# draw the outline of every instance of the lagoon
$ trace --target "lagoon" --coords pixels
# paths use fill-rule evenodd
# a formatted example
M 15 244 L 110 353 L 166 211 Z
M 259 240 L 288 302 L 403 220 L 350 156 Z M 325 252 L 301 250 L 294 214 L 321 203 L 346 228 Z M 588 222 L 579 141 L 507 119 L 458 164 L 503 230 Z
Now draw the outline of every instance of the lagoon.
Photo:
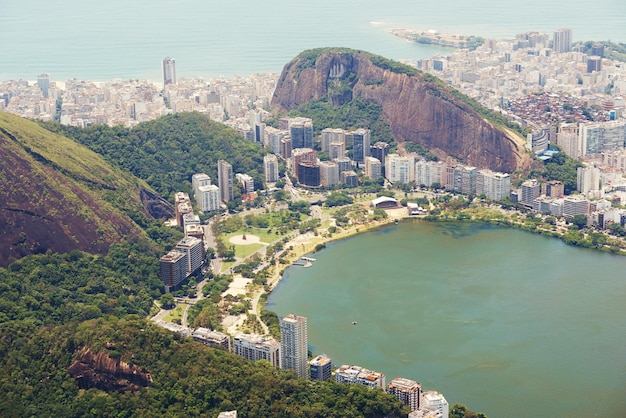
M 313 257 L 317 259 L 312 268 L 289 267 L 281 284 L 270 295 L 267 308 L 283 316 L 291 312 L 308 317 L 309 343 L 312 352 L 329 354 L 335 365 L 355 364 L 387 374 L 387 382 L 398 375 L 419 381 L 425 389 L 435 389 L 444 393 L 450 403 L 461 402 L 492 417 L 546 416 L 557 417 L 623 417 L 626 413 L 626 279 L 626 258 L 565 245 L 559 240 L 516 230 L 476 224 L 450 224 L 411 220 L 331 244 Z

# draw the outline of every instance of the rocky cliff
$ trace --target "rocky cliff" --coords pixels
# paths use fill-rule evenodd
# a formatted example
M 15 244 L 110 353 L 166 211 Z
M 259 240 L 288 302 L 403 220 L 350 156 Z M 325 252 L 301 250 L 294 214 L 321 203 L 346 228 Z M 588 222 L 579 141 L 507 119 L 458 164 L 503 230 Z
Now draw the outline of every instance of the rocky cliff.
M 337 106 L 358 97 L 374 102 L 382 108 L 383 115 L 391 127 L 397 142 L 415 142 L 437 152 L 443 153 L 466 164 L 503 172 L 509 172 L 530 167 L 531 161 L 524 149 L 524 139 L 517 134 L 483 118 L 474 108 L 475 104 L 434 77 L 420 72 L 412 68 L 365 52 L 342 49 L 317 49 L 303 52 L 284 67 L 272 99 L 272 108 L 279 112 L 290 111 L 311 100 L 328 100 Z
M 107 352 L 100 352 L 95 354 L 87 348 L 80 356 L 68 369 L 68 373 L 76 379 L 80 387 L 84 389 L 97 388 L 105 391 L 134 392 L 138 391 L 140 388 L 149 386 L 152 382 L 150 374 L 143 371 L 136 365 L 130 365 L 125 362 L 111 358 Z

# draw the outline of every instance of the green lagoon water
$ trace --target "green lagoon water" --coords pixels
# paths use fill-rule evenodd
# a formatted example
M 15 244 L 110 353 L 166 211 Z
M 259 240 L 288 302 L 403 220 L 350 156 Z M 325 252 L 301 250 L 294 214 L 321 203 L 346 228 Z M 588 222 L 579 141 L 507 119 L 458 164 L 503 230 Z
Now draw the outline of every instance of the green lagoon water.
M 280 317 L 292 312 L 308 317 L 309 343 L 312 352 L 329 354 L 335 365 L 354 364 L 386 373 L 388 382 L 397 375 L 420 381 L 424 389 L 440 390 L 451 403 L 460 402 L 495 417 L 626 417 L 626 258 L 565 245 L 561 241 L 516 230 L 480 225 L 438 224 L 415 220 L 388 227 L 332 244 L 313 256 L 317 259 L 312 268 L 289 267 L 283 281 L 270 296 L 268 309 L 276 311 Z

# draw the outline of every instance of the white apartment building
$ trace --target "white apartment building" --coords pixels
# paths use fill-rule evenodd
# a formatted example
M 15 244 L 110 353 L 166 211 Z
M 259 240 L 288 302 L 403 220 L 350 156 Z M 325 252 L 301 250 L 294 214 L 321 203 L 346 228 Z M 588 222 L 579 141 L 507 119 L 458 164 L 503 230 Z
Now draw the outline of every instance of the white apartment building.
M 415 159 L 413 155 L 404 156 L 400 156 L 397 154 L 387 154 L 385 165 L 386 169 L 385 174 L 387 179 L 392 183 L 408 184 L 415 179 Z
M 220 209 L 220 192 L 219 188 L 215 185 L 209 185 L 204 186 L 200 186 L 197 191 L 196 197 L 197 199 L 197 203 L 201 211 L 207 213 L 205 212 L 215 211 Z

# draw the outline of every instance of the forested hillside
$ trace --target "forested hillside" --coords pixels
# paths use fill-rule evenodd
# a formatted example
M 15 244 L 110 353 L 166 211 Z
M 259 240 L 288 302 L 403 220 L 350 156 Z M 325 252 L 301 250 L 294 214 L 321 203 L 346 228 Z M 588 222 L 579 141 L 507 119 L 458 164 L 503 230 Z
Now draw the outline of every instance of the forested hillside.
M 263 156 L 266 152 L 260 145 L 244 139 L 241 134 L 221 123 L 215 122 L 198 113 L 178 113 L 140 124 L 132 129 L 99 125 L 83 129 L 65 126 L 54 123 L 44 123 L 43 126 L 53 131 L 62 133 L 101 155 L 108 161 L 144 180 L 165 198 L 171 201 L 173 194 L 178 191 L 190 191 L 191 176 L 196 173 L 207 173 L 212 179 L 213 184 L 217 184 L 217 161 L 223 159 L 232 164 L 234 173 L 247 173 L 255 179 L 255 187 L 260 187 L 263 183 Z
M 29 321 L 11 322 L 0 325 L 0 415 L 7 417 L 41 416 L 76 417 L 94 416 L 137 417 L 179 417 L 183 416 L 216 417 L 220 411 L 237 409 L 239 417 L 391 417 L 406 416 L 408 410 L 393 397 L 380 390 L 372 390 L 364 386 L 332 383 L 318 383 L 296 378 L 291 372 L 275 369 L 266 362 L 249 362 L 238 356 L 185 339 L 134 316 L 123 318 L 107 317 L 61 326 L 35 328 Z M 96 355 L 98 362 L 88 361 Z

